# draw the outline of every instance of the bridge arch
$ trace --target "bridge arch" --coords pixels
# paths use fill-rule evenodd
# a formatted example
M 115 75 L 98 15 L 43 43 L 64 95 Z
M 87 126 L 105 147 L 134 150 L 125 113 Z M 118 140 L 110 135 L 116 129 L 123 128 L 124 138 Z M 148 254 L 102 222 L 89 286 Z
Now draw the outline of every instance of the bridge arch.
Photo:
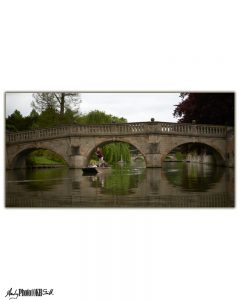
M 224 166 L 225 159 L 224 158 L 220 149 L 218 149 L 218 147 L 209 143 L 201 141 L 196 141 L 198 142 L 185 142 L 175 143 L 174 146 L 168 148 L 164 154 L 162 156 L 162 162 L 164 162 L 168 154 L 179 147 L 186 147 L 192 145 L 193 149 L 198 149 L 199 146 L 203 148 L 204 147 L 208 152 L 210 151 L 212 156 L 213 156 L 216 165 Z
M 97 147 L 101 147 L 100 148 L 105 145 L 112 143 L 119 142 L 128 144 L 135 148 L 140 152 L 144 159 L 145 163 L 147 162 L 146 155 L 144 149 L 142 149 L 141 145 L 135 142 L 132 142 L 131 139 L 127 138 L 117 138 L 113 137 L 115 138 L 110 138 L 100 141 L 94 145 L 94 147 L 89 148 L 87 154 L 86 153 L 87 162 L 89 162 L 91 157 L 94 153 Z
M 67 166 L 68 165 L 69 165 L 67 158 L 62 155 L 53 149 L 52 149 L 48 147 L 35 146 L 32 146 L 28 147 L 21 149 L 16 153 L 11 162 L 11 168 L 16 169 L 26 168 L 26 159 L 29 154 L 34 151 L 37 150 L 43 149 L 44 150 L 48 150 L 56 154 L 63 159 Z

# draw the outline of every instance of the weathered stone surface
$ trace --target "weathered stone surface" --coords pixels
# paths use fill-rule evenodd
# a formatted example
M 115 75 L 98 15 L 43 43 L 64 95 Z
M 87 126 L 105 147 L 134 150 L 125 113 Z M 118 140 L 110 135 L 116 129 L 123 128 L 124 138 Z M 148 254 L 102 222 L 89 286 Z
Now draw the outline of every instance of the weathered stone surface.
M 24 168 L 24 164 L 26 155 L 35 149 L 41 148 L 50 150 L 59 154 L 71 168 L 79 168 L 87 166 L 89 160 L 96 147 L 106 143 L 117 141 L 125 142 L 130 144 L 137 148 L 142 154 L 146 162 L 146 167 L 161 167 L 166 156 L 175 148 L 183 144 L 192 143 L 199 143 L 207 145 L 213 149 L 218 155 L 222 165 L 230 166 L 234 166 L 234 140 L 233 129 L 222 126 L 181 124 L 153 122 L 151 123 L 137 123 L 106 125 L 80 126 L 72 126 L 31 131 L 21 132 L 14 134 L 7 134 L 6 139 L 6 167 L 9 169 L 16 168 Z

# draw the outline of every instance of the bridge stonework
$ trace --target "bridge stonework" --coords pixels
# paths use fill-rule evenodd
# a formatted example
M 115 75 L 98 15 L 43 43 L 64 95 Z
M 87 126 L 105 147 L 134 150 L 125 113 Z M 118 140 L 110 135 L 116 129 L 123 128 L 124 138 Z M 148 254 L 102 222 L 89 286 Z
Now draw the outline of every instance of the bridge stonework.
M 7 133 L 6 138 L 6 165 L 7 169 L 24 168 L 26 155 L 36 149 L 48 149 L 60 155 L 66 162 L 70 168 L 79 168 L 86 167 L 92 154 L 97 147 L 110 142 L 119 141 L 129 143 L 138 149 L 144 157 L 147 167 L 161 167 L 166 155 L 179 145 L 190 143 L 199 143 L 207 145 L 215 151 L 219 159 L 219 164 L 232 167 L 234 164 L 234 141 L 233 128 L 223 126 L 205 125 L 199 125 L 159 122 L 143 122 L 141 123 L 109 124 L 101 125 L 74 125 L 14 133 Z

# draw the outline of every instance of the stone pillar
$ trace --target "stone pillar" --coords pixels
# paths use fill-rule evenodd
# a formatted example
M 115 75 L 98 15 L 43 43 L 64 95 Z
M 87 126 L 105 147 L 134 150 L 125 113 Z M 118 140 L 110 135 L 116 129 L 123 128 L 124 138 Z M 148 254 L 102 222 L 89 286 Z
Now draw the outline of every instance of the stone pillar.
M 148 141 L 146 155 L 145 154 L 146 162 L 146 167 L 150 168 L 157 167 L 161 167 L 161 162 L 160 145 L 159 140 L 157 135 L 150 135 Z
M 146 167 L 150 168 L 157 167 L 161 167 L 161 155 L 159 154 L 146 154 L 145 159 L 146 157 Z
M 72 155 L 71 157 L 70 155 L 70 159 L 69 166 L 71 168 L 82 168 L 87 167 L 87 158 L 81 155 Z

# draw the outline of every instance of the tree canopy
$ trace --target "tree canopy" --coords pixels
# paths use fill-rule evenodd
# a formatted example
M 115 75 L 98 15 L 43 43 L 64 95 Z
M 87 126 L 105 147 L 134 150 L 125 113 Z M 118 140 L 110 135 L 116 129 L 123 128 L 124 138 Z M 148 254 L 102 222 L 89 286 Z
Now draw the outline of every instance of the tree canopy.
M 105 112 L 97 110 L 93 110 L 95 111 L 90 111 L 89 113 L 84 115 L 80 115 L 77 119 L 77 123 L 82 124 L 98 124 L 117 123 L 124 123 L 128 121 L 125 118 L 121 117 L 121 118 L 114 116 L 110 114 L 106 114 Z
M 181 103 L 177 104 L 173 114 L 175 118 L 180 118 L 179 121 L 181 123 L 192 123 L 193 120 L 200 124 L 210 124 L 221 125 L 234 126 L 234 93 L 181 93 L 180 97 L 182 98 Z
M 40 113 L 46 110 L 46 109 L 50 109 L 54 110 L 62 116 L 63 116 L 66 110 L 69 109 L 79 109 L 79 106 L 81 102 L 81 97 L 80 93 L 72 92 L 44 92 L 42 93 L 34 93 L 33 96 L 35 100 L 32 103 L 32 107 Z
M 32 129 L 34 124 L 37 120 L 39 116 L 35 110 L 32 110 L 32 111 L 29 116 L 23 117 L 19 110 L 15 110 L 11 115 L 7 117 L 6 122 L 6 129 L 10 131 L 17 131 L 28 130 Z
M 130 162 L 130 145 L 126 143 L 122 142 L 112 142 L 114 143 L 110 143 L 103 146 L 104 159 L 109 163 L 115 163 L 120 161 L 129 162 Z
M 120 118 L 106 113 L 102 111 L 95 110 L 90 112 L 86 114 L 81 114 L 77 111 L 69 108 L 66 108 L 63 115 L 60 115 L 58 111 L 53 106 L 49 106 L 40 113 L 38 113 L 34 108 L 29 115 L 24 117 L 17 109 L 15 112 L 6 118 L 6 126 L 7 130 L 12 131 L 18 131 L 44 128 L 57 126 L 61 126 L 73 124 L 78 125 L 84 125 L 114 123 L 122 123 L 128 121 L 124 118 Z

